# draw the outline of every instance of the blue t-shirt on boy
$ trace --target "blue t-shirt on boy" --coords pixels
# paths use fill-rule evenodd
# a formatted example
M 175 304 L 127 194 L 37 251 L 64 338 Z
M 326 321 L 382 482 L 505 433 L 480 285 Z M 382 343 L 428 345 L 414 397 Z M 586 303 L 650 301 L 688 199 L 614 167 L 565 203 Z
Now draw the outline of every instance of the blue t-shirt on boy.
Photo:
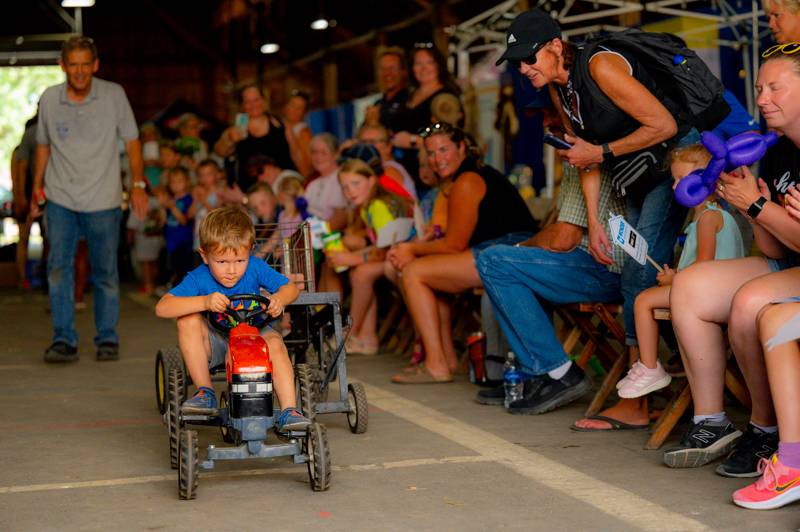
M 213 277 L 208 266 L 203 264 L 188 273 L 180 283 L 168 292 L 174 296 L 185 297 L 204 296 L 215 292 L 219 292 L 227 296 L 242 294 L 259 294 L 262 287 L 269 293 L 274 293 L 289 282 L 288 278 L 271 268 L 261 259 L 254 256 L 250 256 L 246 271 L 240 280 L 231 288 L 225 287 Z

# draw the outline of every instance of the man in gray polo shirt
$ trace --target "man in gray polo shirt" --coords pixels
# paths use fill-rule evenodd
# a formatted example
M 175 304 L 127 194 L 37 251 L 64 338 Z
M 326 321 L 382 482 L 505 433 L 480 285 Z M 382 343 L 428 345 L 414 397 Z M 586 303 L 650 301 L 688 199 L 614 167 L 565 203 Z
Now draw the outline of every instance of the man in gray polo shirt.
M 96 47 L 90 38 L 73 36 L 63 44 L 60 64 L 67 82 L 47 88 L 40 99 L 32 212 L 38 215 L 45 196 L 48 200 L 45 214 L 50 245 L 47 267 L 52 321 L 54 329 L 53 343 L 45 350 L 44 359 L 48 362 L 76 362 L 78 338 L 74 321 L 74 263 L 76 246 L 80 237 L 87 239 L 90 263 L 94 279 L 94 311 L 98 360 L 116 360 L 119 356 L 119 339 L 116 331 L 119 314 L 119 286 L 117 264 L 117 250 L 120 231 L 122 188 L 118 139 L 124 140 L 132 175 L 131 203 L 137 216 L 144 217 L 147 201 L 138 129 L 129 103 L 122 86 L 92 77 L 99 67 Z

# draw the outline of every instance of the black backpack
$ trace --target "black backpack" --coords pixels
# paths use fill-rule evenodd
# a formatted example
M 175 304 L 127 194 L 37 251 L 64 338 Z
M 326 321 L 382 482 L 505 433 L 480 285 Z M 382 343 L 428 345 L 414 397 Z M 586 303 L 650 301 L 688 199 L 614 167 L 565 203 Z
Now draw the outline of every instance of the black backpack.
M 695 52 L 686 47 L 686 43 L 674 34 L 647 32 L 630 28 L 610 35 L 590 40 L 583 46 L 583 56 L 589 58 L 596 52 L 598 47 L 606 47 L 612 50 L 627 51 L 633 55 L 665 94 L 685 115 L 681 117 L 687 121 L 699 131 L 714 129 L 730 112 L 730 108 L 723 98 L 724 87 Z M 577 75 L 590 79 L 587 61 L 577 64 Z

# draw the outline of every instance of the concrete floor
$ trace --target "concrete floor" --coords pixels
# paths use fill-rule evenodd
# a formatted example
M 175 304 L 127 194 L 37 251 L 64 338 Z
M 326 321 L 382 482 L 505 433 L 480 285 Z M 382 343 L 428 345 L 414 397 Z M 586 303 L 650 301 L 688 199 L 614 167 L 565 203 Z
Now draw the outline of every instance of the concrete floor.
M 309 489 L 305 466 L 293 466 L 289 460 L 218 463 L 215 472 L 201 475 L 197 500 L 178 501 L 175 472 L 169 468 L 167 437 L 154 403 L 153 362 L 157 348 L 174 343 L 173 323 L 153 317 L 152 310 L 126 293 L 122 299 L 122 360 L 100 364 L 94 360 L 92 311 L 78 313 L 81 361 L 67 366 L 44 365 L 40 356 L 51 336 L 45 296 L 0 291 L 0 354 L 0 392 L 4 406 L 0 422 L 0 530 L 257 530 L 297 530 L 315 526 L 333 530 L 686 530 L 796 530 L 800 521 L 800 504 L 766 513 L 738 509 L 730 501 L 731 492 L 749 482 L 715 476 L 712 466 L 693 470 L 671 470 L 661 465 L 661 453 L 641 450 L 647 436 L 643 431 L 599 434 L 572 433 L 567 426 L 585 410 L 588 399 L 544 416 L 510 416 L 497 407 L 479 406 L 472 401 L 477 389 L 463 378 L 452 385 L 405 387 L 390 384 L 388 377 L 404 363 L 398 356 L 351 357 L 347 366 L 352 379 L 365 383 L 370 404 L 370 428 L 363 436 L 350 434 L 344 414 L 322 416 L 328 428 L 334 468 L 331 490 L 315 494 Z M 222 444 L 217 429 L 201 428 L 201 444 Z

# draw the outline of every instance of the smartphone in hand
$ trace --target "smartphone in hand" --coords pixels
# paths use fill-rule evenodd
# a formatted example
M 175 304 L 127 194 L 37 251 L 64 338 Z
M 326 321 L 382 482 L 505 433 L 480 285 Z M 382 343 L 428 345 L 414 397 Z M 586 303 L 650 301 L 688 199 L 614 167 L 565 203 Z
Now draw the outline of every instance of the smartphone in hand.
M 549 133 L 544 135 L 543 140 L 546 143 L 558 149 L 567 150 L 572 148 L 572 144 L 570 144 L 564 140 Z
M 240 130 L 243 134 L 247 134 L 248 123 L 249 121 L 249 117 L 247 113 L 237 113 L 236 115 L 234 124 L 236 128 Z

